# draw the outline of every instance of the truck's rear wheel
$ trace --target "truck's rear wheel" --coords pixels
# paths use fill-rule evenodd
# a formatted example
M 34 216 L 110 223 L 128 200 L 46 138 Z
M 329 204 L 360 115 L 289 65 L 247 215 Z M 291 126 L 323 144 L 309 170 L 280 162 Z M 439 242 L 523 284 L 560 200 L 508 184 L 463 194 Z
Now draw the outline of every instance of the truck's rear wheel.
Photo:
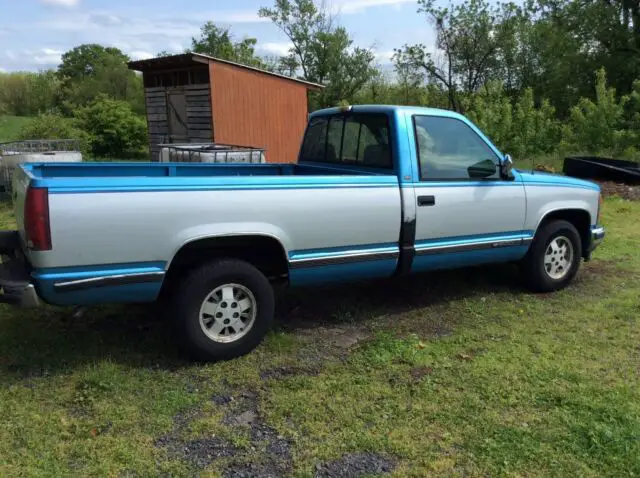
M 524 277 L 531 289 L 540 292 L 549 292 L 562 289 L 569 285 L 579 270 L 582 256 L 582 243 L 578 232 L 572 224 L 563 220 L 552 220 L 542 225 L 539 229 L 523 262 L 522 266 Z
M 272 286 L 264 275 L 249 263 L 233 259 L 222 259 L 210 262 L 193 270 L 182 280 L 178 283 L 172 293 L 172 318 L 183 350 L 197 360 L 211 361 L 235 358 L 249 353 L 260 343 L 271 326 L 274 314 L 274 294 Z

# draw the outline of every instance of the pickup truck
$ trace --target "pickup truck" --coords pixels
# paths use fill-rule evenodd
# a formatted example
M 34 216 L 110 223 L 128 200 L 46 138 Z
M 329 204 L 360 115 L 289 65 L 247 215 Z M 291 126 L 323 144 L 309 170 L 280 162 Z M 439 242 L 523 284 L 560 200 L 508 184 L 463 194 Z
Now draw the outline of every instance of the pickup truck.
M 486 136 L 463 115 L 431 108 L 362 105 L 321 110 L 311 114 L 296 164 L 63 163 L 21 164 L 14 177 L 13 194 L 18 230 L 0 233 L 0 253 L 5 257 L 0 272 L 0 302 L 32 307 L 38 304 L 73 305 L 167 301 L 176 336 L 186 352 L 200 360 L 227 359 L 250 353 L 262 340 L 274 320 L 274 286 L 284 283 L 294 287 L 388 277 L 489 263 L 511 262 L 519 264 L 525 281 L 536 291 L 549 292 L 566 287 L 606 234 L 599 222 L 601 195 L 597 184 L 564 176 L 517 170 Z

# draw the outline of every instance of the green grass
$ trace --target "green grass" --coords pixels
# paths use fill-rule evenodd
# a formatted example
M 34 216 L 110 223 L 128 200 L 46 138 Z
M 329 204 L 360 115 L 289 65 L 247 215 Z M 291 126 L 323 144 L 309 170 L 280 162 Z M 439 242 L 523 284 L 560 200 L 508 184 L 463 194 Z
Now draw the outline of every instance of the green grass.
M 26 125 L 32 118 L 27 117 L 5 116 L 0 116 L 0 143 L 5 142 L 16 140 L 20 131 L 24 125 Z
M 505 266 L 441 273 L 397 282 L 350 286 L 343 289 L 290 294 L 281 300 L 278 326 L 259 349 L 243 359 L 211 365 L 196 365 L 180 360 L 155 313 L 140 307 L 102 307 L 89 310 L 84 318 L 73 318 L 68 310 L 49 308 L 27 312 L 0 306 L 0 476 L 153 476 L 163 473 L 186 477 L 198 472 L 220 477 L 227 468 L 250 462 L 274 466 L 272 445 L 290 441 L 290 453 L 281 453 L 280 471 L 291 476 L 313 476 L 317 465 L 337 459 L 346 453 L 371 452 L 395 461 L 394 476 L 639 476 L 640 464 L 640 203 L 608 198 L 603 213 L 609 236 L 570 289 L 554 294 L 533 295 L 519 289 L 515 270 Z M 259 441 L 249 428 L 228 420 L 248 409 L 255 411 L 259 425 L 273 431 L 266 440 Z M 195 443 L 206 443 L 211 457 L 221 445 L 231 452 L 203 464 L 192 458 Z M 0 227 L 9 227 L 13 220 L 7 207 L 0 208 Z

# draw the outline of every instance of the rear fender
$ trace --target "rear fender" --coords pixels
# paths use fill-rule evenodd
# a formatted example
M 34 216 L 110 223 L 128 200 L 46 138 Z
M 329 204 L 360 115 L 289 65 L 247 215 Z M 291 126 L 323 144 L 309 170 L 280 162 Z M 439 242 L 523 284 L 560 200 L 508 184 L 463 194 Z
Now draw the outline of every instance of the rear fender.
M 178 245 L 172 252 L 166 267 L 168 271 L 173 260 L 181 249 L 190 244 L 202 240 L 238 236 L 262 236 L 274 239 L 281 245 L 287 258 L 291 247 L 291 241 L 283 230 L 271 224 L 270 223 L 220 223 L 200 225 L 180 231 L 176 239 L 173 243 Z

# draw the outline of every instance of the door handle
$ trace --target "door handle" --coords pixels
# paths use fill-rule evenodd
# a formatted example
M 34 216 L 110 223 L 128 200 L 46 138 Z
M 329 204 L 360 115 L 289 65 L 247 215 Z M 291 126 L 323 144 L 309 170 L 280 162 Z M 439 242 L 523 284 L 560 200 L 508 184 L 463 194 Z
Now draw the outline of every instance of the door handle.
M 426 196 L 418 196 L 417 201 L 418 199 L 418 206 L 421 207 L 429 206 L 433 206 L 436 204 L 435 197 L 436 196 L 430 195 Z

